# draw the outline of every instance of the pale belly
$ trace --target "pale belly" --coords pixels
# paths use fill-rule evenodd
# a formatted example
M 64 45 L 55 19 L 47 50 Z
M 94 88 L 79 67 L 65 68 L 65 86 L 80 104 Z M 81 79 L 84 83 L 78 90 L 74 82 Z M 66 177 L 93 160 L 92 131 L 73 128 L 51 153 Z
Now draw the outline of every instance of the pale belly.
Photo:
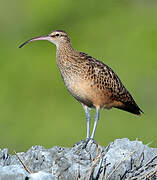
M 93 85 L 95 84 L 89 80 L 86 80 L 78 78 L 66 78 L 66 80 L 64 80 L 66 86 L 68 90 L 73 96 L 74 97 L 80 102 L 89 107 L 101 108 L 105 108 L 110 109 L 112 106 L 113 100 L 111 100 L 111 93 L 106 90 L 102 90 L 97 87 L 97 85 Z

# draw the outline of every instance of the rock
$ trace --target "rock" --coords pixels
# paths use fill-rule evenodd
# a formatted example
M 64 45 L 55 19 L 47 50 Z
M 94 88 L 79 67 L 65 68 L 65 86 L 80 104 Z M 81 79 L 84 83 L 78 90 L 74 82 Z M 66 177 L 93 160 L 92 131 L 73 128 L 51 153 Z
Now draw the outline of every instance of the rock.
M 157 179 L 157 148 L 151 148 L 143 144 L 139 141 L 130 141 L 125 138 L 123 139 L 118 139 L 108 145 L 106 148 L 96 144 L 96 142 L 92 140 L 88 142 L 84 141 L 80 141 L 71 148 L 64 148 L 56 146 L 50 149 L 46 149 L 41 146 L 34 146 L 29 149 L 26 153 L 22 152 L 16 154 L 18 155 L 9 155 L 7 149 L 0 150 L 0 180 L 58 180 L 56 179 L 65 180 L 72 180 L 81 179 L 79 180 L 89 179 L 120 180 L 127 179 L 147 179 L 145 178 Z
M 14 180 L 12 179 L 19 180 L 25 180 L 25 178 L 28 174 L 22 166 L 18 165 L 10 165 L 8 166 L 0 167 L 0 180 Z

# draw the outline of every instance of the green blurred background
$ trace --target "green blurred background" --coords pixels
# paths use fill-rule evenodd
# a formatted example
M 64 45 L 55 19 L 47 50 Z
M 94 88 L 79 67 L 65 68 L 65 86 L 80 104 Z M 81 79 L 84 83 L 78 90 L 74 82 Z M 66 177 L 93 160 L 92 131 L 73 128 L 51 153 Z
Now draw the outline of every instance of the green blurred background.
M 33 37 L 47 34 L 56 29 L 63 29 L 70 35 L 72 42 L 74 48 L 89 54 L 109 65 L 118 75 L 127 89 L 131 92 L 137 103 L 145 113 L 141 118 L 123 111 L 115 109 L 101 111 L 100 118 L 95 138 L 98 143 L 105 145 L 117 138 L 121 138 L 126 137 L 132 140 L 137 138 L 147 144 L 151 142 L 151 147 L 157 147 L 157 119 L 156 121 L 157 102 L 157 1 L 147 0 L 108 0 L 104 1 L 88 0 L 81 0 L 77 1 L 73 0 L 29 0 L 25 1 L 17 0 L 12 1 L 7 0 L 0 3 L 0 90 L 0 148 L 8 147 L 11 152 L 15 149 L 17 151 L 25 151 L 33 145 L 42 145 L 47 148 L 57 145 L 62 146 L 72 146 L 77 142 L 85 138 L 86 134 L 86 125 L 85 114 L 81 106 L 67 91 L 63 83 L 58 69 L 56 65 L 55 55 L 56 49 L 54 45 L 44 41 L 39 41 L 31 43 L 20 49 L 17 47 L 23 42 Z M 95 112 L 92 110 L 93 117 Z

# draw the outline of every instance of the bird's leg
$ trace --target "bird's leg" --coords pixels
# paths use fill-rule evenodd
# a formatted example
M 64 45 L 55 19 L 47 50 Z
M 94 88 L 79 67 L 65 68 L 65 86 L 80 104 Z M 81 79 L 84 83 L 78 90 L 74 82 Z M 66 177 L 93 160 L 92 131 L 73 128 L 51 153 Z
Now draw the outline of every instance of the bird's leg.
M 90 113 L 87 106 L 86 106 L 82 104 L 83 107 L 86 114 L 87 128 L 87 134 L 86 138 L 89 139 L 90 137 L 90 122 L 91 118 Z
M 96 129 L 99 118 L 99 108 L 96 108 L 96 114 L 94 122 L 94 125 L 91 137 L 91 139 L 94 139 Z

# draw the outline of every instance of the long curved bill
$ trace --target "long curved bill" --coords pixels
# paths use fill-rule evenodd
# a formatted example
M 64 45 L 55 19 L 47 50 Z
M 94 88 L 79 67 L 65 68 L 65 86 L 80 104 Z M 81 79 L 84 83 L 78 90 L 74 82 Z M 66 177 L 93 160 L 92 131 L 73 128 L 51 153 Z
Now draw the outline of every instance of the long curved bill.
M 26 44 L 33 41 L 40 40 L 48 40 L 49 42 L 50 38 L 48 34 L 47 36 L 42 36 L 33 38 L 25 42 L 18 47 L 21 48 Z

